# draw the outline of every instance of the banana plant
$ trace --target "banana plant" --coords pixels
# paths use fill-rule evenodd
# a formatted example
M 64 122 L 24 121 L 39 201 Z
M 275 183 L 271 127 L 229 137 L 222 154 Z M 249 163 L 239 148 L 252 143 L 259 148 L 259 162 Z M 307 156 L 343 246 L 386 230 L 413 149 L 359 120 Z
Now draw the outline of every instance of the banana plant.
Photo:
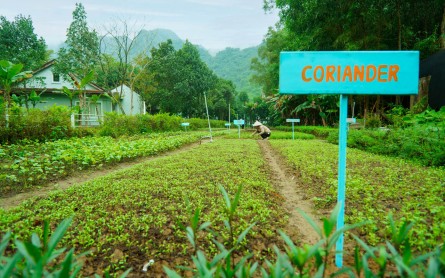
M 4 95 L 7 105 L 10 106 L 11 100 L 10 93 L 14 84 L 19 82 L 25 79 L 32 77 L 32 73 L 29 71 L 22 71 L 24 65 L 20 64 L 14 64 L 8 61 L 4 60 L 0 60 L 0 90 Z

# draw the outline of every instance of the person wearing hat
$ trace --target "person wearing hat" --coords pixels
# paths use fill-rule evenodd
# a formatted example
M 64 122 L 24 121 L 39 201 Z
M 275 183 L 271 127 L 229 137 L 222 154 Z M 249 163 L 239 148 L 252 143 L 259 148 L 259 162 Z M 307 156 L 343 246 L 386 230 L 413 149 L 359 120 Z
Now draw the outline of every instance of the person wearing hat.
M 269 136 L 270 138 L 271 133 L 270 129 L 262 124 L 261 122 L 257 121 L 254 122 L 253 126 L 255 129 L 254 133 L 252 133 L 252 137 L 255 134 L 257 134 L 261 136 L 263 140 L 267 140 Z

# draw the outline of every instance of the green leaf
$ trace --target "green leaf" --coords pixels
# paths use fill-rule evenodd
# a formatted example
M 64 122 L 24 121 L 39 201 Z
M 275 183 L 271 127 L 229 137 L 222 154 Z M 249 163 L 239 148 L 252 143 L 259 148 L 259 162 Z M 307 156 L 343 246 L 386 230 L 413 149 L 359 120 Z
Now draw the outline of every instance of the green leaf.
M 232 205 L 230 209 L 230 214 L 232 215 L 234 214 L 239 203 L 240 198 L 242 189 L 242 185 L 241 184 L 238 188 L 237 193 L 236 191 L 235 197 L 232 203 Z
M 17 265 L 17 264 L 23 257 L 20 253 L 16 253 L 11 259 L 7 261 L 5 265 L 1 268 L 0 275 L 2 277 L 14 277 L 12 274 Z
M 304 211 L 298 208 L 297 210 L 313 228 L 320 237 L 321 238 L 323 238 L 323 234 L 322 231 L 319 226 L 315 223 L 313 219 L 308 216 Z
M 3 237 L 1 242 L 0 245 L 0 255 L 4 255 L 3 254 L 9 244 L 9 241 L 11 237 L 11 233 L 9 230 Z
M 236 244 L 240 244 L 243 241 L 247 234 L 252 228 L 256 223 L 257 222 L 253 223 L 240 234 L 236 242 Z
M 204 222 L 206 223 L 202 223 L 199 228 L 198 231 L 201 231 L 207 229 L 210 225 L 211 227 L 211 222 Z
M 39 249 L 30 243 L 24 243 L 20 240 L 16 240 L 15 243 L 16 246 L 18 251 L 24 256 L 28 264 L 32 266 L 36 266 L 41 257 L 41 254 Z
M 71 218 L 64 219 L 59 225 L 54 232 L 49 240 L 48 246 L 48 250 L 46 250 L 48 255 L 48 256 L 52 253 L 56 246 L 60 241 L 69 227 L 73 219 L 73 217 L 69 217 Z
M 165 266 L 163 266 L 164 271 L 167 275 L 168 277 L 173 278 L 181 278 L 181 276 L 176 272 Z
M 219 188 L 223 196 L 224 202 L 225 200 L 226 207 L 226 211 L 229 212 L 230 212 L 230 210 L 232 206 L 231 207 L 231 202 L 229 197 L 226 191 L 222 185 L 219 185 Z
M 193 230 L 191 227 L 187 227 L 186 230 L 186 234 L 188 239 L 191 244 L 192 244 L 193 248 L 196 248 L 195 238 Z
M 64 260 L 61 265 L 62 265 L 62 269 L 59 277 L 70 277 L 69 273 L 70 273 L 72 265 L 73 255 L 74 250 L 72 248 L 66 256 Z
M 42 246 L 39 238 L 37 234 L 33 233 L 31 237 L 31 241 L 33 245 L 39 248 L 42 248 Z

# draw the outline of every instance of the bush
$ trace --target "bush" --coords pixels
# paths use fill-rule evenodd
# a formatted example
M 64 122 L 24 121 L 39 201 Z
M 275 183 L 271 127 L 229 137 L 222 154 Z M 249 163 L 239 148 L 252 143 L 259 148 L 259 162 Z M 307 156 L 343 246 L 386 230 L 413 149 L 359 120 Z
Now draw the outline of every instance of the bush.
M 188 118 L 190 119 L 186 119 L 182 120 L 185 122 L 189 122 L 190 124 L 190 129 L 195 130 L 197 129 L 208 128 L 208 120 L 206 119 L 192 118 Z M 225 128 L 225 121 L 217 120 L 210 120 L 211 127 L 214 128 Z
M 306 133 L 311 134 L 318 138 L 325 139 L 332 133 L 339 135 L 338 134 L 338 129 L 334 128 L 318 126 L 294 126 L 294 130 L 297 132 Z M 290 126 L 278 126 L 273 129 L 287 131 L 292 131 L 292 127 Z
M 365 122 L 366 128 L 377 128 L 381 126 L 382 124 L 380 117 L 377 115 L 371 116 L 373 115 L 366 117 Z
M 164 113 L 152 115 L 148 114 L 131 116 L 127 115 L 119 115 L 115 113 L 106 113 L 103 124 L 99 132 L 99 135 L 117 137 L 124 135 L 132 135 L 153 132 L 179 131 L 183 129 L 181 123 L 187 122 L 190 124 L 188 129 L 195 130 L 202 128 L 208 128 L 208 119 L 196 119 L 198 118 L 183 119 L 178 116 L 171 115 Z M 212 128 L 224 128 L 225 121 L 211 120 L 211 124 Z
M 2 125 L 0 128 L 0 143 L 14 143 L 20 140 L 26 139 L 36 141 L 43 141 L 56 140 L 71 137 L 73 133 L 70 120 L 70 111 L 68 108 L 61 106 L 54 106 L 47 110 L 43 111 L 36 109 L 31 109 L 28 111 L 18 106 L 14 106 L 10 108 L 8 123 L 6 123 L 6 119 L 2 117 Z
M 416 126 L 399 129 L 389 130 L 385 131 L 381 130 L 349 130 L 347 145 L 349 147 L 356 148 L 376 154 L 389 155 L 399 157 L 416 161 L 426 166 L 445 166 L 445 142 L 443 138 L 445 138 L 445 128 L 436 128 L 428 126 L 416 125 Z M 338 144 L 338 134 L 332 133 L 328 136 L 327 141 L 334 144 Z

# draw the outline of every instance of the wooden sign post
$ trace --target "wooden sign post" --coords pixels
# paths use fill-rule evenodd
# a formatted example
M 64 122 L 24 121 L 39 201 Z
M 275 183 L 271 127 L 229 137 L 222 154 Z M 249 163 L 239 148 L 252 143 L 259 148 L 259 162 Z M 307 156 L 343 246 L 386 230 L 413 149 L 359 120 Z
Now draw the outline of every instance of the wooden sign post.
M 280 56 L 279 89 L 280 94 L 340 94 L 339 139 L 338 182 L 338 201 L 340 209 L 337 221 L 337 230 L 342 229 L 344 225 L 346 178 L 347 119 L 348 95 L 415 95 L 418 91 L 419 69 L 419 51 L 327 51 L 325 52 L 282 52 Z M 342 233 L 336 244 L 336 267 L 343 267 L 343 246 L 344 238 Z

